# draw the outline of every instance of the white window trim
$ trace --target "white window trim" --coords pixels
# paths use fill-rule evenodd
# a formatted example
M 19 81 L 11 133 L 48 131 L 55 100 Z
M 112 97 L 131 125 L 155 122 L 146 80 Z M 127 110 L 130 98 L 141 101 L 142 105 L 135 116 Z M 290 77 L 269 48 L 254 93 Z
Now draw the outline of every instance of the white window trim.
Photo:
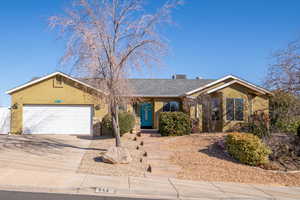
M 93 89 L 104 94 L 106 94 L 106 93 L 96 88 L 81 81 L 61 72 L 55 72 L 53 73 L 48 75 L 35 80 L 28 83 L 15 88 L 5 92 L 7 93 L 5 94 L 10 94 L 17 91 L 29 86 L 30 86 L 42 81 L 57 75 L 59 75 L 63 77 L 65 77 L 73 81 L 81 84 L 85 86 Z

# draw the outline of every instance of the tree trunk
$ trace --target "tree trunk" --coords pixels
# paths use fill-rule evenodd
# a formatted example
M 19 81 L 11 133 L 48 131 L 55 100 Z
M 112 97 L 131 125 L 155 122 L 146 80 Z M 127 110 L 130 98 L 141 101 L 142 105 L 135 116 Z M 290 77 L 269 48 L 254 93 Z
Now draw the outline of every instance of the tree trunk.
M 116 141 L 116 145 L 117 147 L 121 147 L 120 130 L 119 125 L 118 112 L 119 114 L 118 104 L 114 101 L 113 103 L 112 101 L 111 108 L 112 123 L 113 129 L 113 133 L 115 137 Z

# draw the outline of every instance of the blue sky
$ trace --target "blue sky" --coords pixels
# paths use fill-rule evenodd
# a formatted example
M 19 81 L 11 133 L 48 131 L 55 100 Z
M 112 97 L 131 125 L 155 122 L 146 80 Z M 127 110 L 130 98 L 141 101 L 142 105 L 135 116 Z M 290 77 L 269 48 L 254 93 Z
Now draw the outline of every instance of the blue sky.
M 174 19 L 179 26 L 166 29 L 166 35 L 169 39 L 171 48 L 170 55 L 165 58 L 165 66 L 152 71 L 151 75 L 143 73 L 142 77 L 163 78 L 168 78 L 175 73 L 186 73 L 190 79 L 199 76 L 206 78 L 219 78 L 228 74 L 234 74 L 259 85 L 265 76 L 267 65 L 271 62 L 270 57 L 271 52 L 286 45 L 290 41 L 300 37 L 300 1 L 296 0 L 251 0 L 246 1 L 234 0 L 185 0 L 186 4 L 174 13 Z M 63 42 L 57 39 L 56 35 L 48 29 L 47 18 L 52 15 L 59 14 L 69 1 L 65 0 L 21 0 L 1 1 L 0 12 L 0 72 L 1 76 L 0 83 L 0 106 L 10 106 L 10 98 L 4 92 L 35 77 L 50 73 L 57 70 L 63 71 L 58 64 L 59 58 L 63 54 L 64 46 Z M 154 4 L 161 3 L 157 0 Z

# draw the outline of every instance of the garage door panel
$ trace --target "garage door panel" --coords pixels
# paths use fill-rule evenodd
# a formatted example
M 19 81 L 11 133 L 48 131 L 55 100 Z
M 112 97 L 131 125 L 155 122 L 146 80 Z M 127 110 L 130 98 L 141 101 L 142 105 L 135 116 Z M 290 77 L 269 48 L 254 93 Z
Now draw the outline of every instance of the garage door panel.
M 82 106 L 64 105 L 60 106 L 54 105 L 24 105 L 23 108 L 23 132 L 26 134 L 90 134 L 91 130 L 91 106 Z

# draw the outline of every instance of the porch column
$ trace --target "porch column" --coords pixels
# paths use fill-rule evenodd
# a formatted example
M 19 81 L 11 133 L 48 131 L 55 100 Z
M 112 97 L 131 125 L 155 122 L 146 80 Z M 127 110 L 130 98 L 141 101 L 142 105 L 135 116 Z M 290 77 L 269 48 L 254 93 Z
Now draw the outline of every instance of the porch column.
M 163 107 L 163 102 L 161 101 L 153 101 L 153 111 L 154 109 L 153 116 L 153 127 L 154 129 L 158 129 L 159 127 L 159 115 L 161 111 L 162 113 Z

